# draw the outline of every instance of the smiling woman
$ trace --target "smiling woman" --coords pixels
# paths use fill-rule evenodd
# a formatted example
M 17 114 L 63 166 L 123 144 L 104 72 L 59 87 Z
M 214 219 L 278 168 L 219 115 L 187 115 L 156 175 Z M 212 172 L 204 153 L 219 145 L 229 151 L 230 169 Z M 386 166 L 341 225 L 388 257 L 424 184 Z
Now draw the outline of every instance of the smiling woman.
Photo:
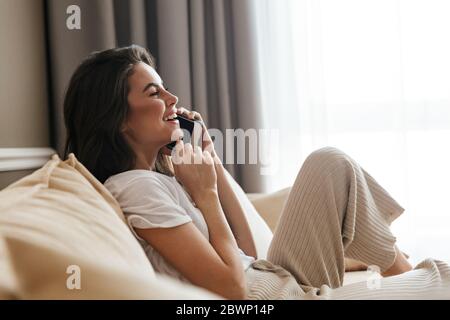
M 140 241 L 156 270 L 208 289 L 225 297 L 238 299 L 245 297 L 245 280 L 244 269 L 248 268 L 256 255 L 256 250 L 245 214 L 225 175 L 225 170 L 217 156 L 200 114 L 176 107 L 178 98 L 163 87 L 163 82 L 155 69 L 154 61 L 145 49 L 138 46 L 132 46 L 93 53 L 76 70 L 71 80 L 65 101 L 65 118 L 68 134 L 66 153 L 73 152 L 85 165 L 116 197 L 128 219 L 131 229 Z M 173 119 L 179 114 L 191 120 L 198 120 L 204 133 L 201 147 L 178 141 L 175 147 L 176 152 L 173 157 L 167 147 L 179 127 L 178 120 Z M 187 163 L 174 160 L 178 158 L 188 159 Z
M 179 99 L 164 88 L 150 56 L 143 48 L 134 46 L 109 50 L 91 55 L 75 72 L 70 84 L 65 104 L 66 122 L 69 130 L 67 151 L 75 153 L 118 201 L 132 232 L 139 241 L 156 271 L 204 288 L 229 299 L 338 299 L 345 296 L 376 298 L 400 297 L 406 292 L 413 297 L 426 297 L 450 278 L 450 270 L 447 264 L 430 259 L 419 266 L 417 272 L 411 271 L 412 267 L 397 246 L 389 225 L 403 212 L 403 208 L 350 156 L 335 148 L 322 148 L 310 154 L 299 171 L 282 212 L 267 254 L 267 260 L 258 258 L 256 248 L 243 205 L 231 183 L 219 158 L 200 114 L 175 107 Z M 376 265 L 385 278 L 381 281 L 385 291 L 370 292 L 366 286 L 350 289 L 342 288 L 346 256 L 368 265 Z M 202 146 L 197 146 L 178 140 L 172 154 L 166 154 L 167 146 L 178 127 L 178 122 L 172 120 L 177 113 L 198 120 L 204 133 Z M 159 170 L 158 163 L 163 156 L 168 160 L 167 173 Z M 427 288 L 418 288 L 425 278 L 429 279 Z
M 175 129 L 177 129 L 178 121 L 167 121 L 169 117 L 172 118 L 177 112 L 175 106 L 179 99 L 162 86 L 163 81 L 153 67 L 143 62 L 139 62 L 134 66 L 133 71 L 129 77 L 128 82 L 129 86 L 128 101 L 128 106 L 129 112 L 121 130 L 125 138 L 134 151 L 136 158 L 135 168 L 146 169 L 151 168 L 155 168 L 155 162 L 148 163 L 148 159 L 156 159 L 158 153 L 162 151 L 161 149 L 170 142 Z M 148 154 L 151 150 L 155 154 Z
M 171 124 L 163 121 L 165 115 L 173 112 L 173 107 L 178 99 L 162 87 L 162 81 L 156 71 L 153 57 L 143 48 L 135 46 L 125 48 L 113 49 L 91 54 L 78 68 L 71 78 L 64 102 L 64 112 L 67 135 L 65 156 L 72 152 L 77 155 L 80 160 L 102 183 L 111 175 L 134 168 L 136 164 L 142 161 L 142 152 L 134 153 L 131 145 L 145 144 L 149 143 L 154 145 L 168 143 L 174 128 Z M 163 154 L 158 154 L 157 160 L 155 164 L 156 169 L 162 172 L 170 173 L 170 166 L 168 160 Z M 172 109 L 168 109 L 159 97 L 162 96 L 170 100 L 169 105 Z

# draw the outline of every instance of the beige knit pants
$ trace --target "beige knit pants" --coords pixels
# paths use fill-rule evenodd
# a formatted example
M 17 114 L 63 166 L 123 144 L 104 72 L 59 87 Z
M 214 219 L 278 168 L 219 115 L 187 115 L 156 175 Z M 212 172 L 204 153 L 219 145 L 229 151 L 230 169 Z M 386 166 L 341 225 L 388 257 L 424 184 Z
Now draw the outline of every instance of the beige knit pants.
M 257 260 L 246 272 L 249 294 L 249 299 L 359 299 L 450 298 L 450 268 L 446 263 L 429 259 L 418 265 L 414 270 L 395 277 L 382 278 L 374 273 L 369 282 L 363 282 L 342 287 L 345 268 L 344 257 L 355 259 L 376 267 L 383 273 L 393 264 L 396 256 L 395 245 L 396 239 L 390 231 L 390 225 L 404 210 L 375 180 L 350 157 L 338 149 L 328 147 L 313 152 L 305 161 L 292 188 L 277 226 L 266 260 Z

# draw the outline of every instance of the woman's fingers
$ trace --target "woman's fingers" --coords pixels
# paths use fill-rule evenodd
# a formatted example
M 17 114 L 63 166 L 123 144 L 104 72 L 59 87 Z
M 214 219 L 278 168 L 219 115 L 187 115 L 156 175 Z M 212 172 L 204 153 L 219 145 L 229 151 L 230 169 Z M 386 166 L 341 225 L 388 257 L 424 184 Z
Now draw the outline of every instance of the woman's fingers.
M 177 140 L 177 141 L 172 153 L 172 162 L 176 165 L 178 165 L 182 163 L 184 155 L 184 144 L 182 140 L 182 139 Z
M 176 110 L 177 114 L 184 114 L 187 110 L 183 107 L 176 107 Z
M 180 140 L 177 140 L 175 147 L 176 150 L 180 151 L 180 155 L 182 155 L 184 151 L 184 143 L 182 139 L 178 139 Z
M 192 164 L 194 159 L 194 153 L 192 145 L 189 143 L 184 144 L 182 140 L 178 140 L 176 145 L 175 146 L 174 150 L 175 150 L 174 154 L 172 157 L 173 163 L 177 165 L 184 164 Z
M 202 150 L 200 146 L 195 146 L 194 150 L 195 156 L 201 156 L 202 154 Z
M 189 118 L 193 118 L 193 114 L 191 117 L 190 111 L 183 107 L 179 107 L 178 109 L 177 107 L 177 114 L 180 114 Z
M 206 163 L 210 165 L 214 164 L 214 161 L 210 153 L 210 152 L 205 150 L 204 152 L 203 150 L 203 159 L 205 162 Z
M 183 107 L 179 107 L 178 109 L 177 107 L 177 114 L 180 114 L 185 116 L 190 119 L 196 120 L 203 121 L 201 114 L 195 111 L 191 111 Z
M 196 120 L 203 121 L 202 117 L 201 117 L 200 113 L 199 113 L 195 111 L 191 111 L 191 115 L 192 114 L 194 119 Z
M 184 155 L 183 159 L 185 164 L 189 164 L 193 163 L 193 148 L 191 143 L 186 143 L 184 146 Z
M 199 164 L 203 163 L 210 164 L 214 164 L 214 160 L 211 154 L 208 150 L 202 150 L 202 147 L 198 146 L 194 146 L 190 143 L 183 144 L 185 143 L 181 139 L 177 141 L 177 142 L 174 148 L 172 156 L 172 161 L 175 165 L 186 164 Z
M 194 151 L 194 164 L 201 164 L 203 161 L 203 155 L 201 147 L 197 146 L 195 146 Z

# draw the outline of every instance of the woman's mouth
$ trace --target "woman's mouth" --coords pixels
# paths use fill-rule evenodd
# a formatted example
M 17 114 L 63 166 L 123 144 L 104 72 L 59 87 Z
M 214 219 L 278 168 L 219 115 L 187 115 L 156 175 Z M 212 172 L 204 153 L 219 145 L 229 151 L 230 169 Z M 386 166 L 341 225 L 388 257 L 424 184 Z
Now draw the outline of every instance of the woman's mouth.
M 175 119 L 176 120 L 167 120 L 166 122 L 172 125 L 179 125 L 179 121 Z
M 175 113 L 172 114 L 163 118 L 164 121 L 167 121 L 177 119 L 177 114 Z
M 168 116 L 163 118 L 164 121 L 169 123 L 173 125 L 175 125 L 179 124 L 179 122 L 177 118 L 177 114 L 172 114 Z
M 177 116 L 178 115 L 174 114 L 164 118 L 163 120 L 168 123 L 172 125 L 178 125 L 179 127 L 180 122 L 178 121 Z

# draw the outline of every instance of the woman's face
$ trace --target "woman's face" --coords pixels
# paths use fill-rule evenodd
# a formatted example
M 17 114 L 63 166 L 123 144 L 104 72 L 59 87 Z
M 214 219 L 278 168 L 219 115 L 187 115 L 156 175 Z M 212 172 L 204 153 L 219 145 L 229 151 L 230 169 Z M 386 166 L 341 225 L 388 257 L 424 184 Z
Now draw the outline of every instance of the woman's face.
M 164 119 L 176 113 L 176 105 L 178 101 L 177 97 L 169 92 L 163 87 L 163 83 L 157 72 L 150 66 L 144 63 L 139 63 L 134 66 L 134 72 L 128 79 L 129 89 L 128 100 L 129 108 L 129 112 L 124 131 L 128 138 L 132 140 L 133 144 L 143 147 L 155 147 L 159 148 L 171 142 L 172 133 L 180 127 L 178 121 L 168 121 Z

